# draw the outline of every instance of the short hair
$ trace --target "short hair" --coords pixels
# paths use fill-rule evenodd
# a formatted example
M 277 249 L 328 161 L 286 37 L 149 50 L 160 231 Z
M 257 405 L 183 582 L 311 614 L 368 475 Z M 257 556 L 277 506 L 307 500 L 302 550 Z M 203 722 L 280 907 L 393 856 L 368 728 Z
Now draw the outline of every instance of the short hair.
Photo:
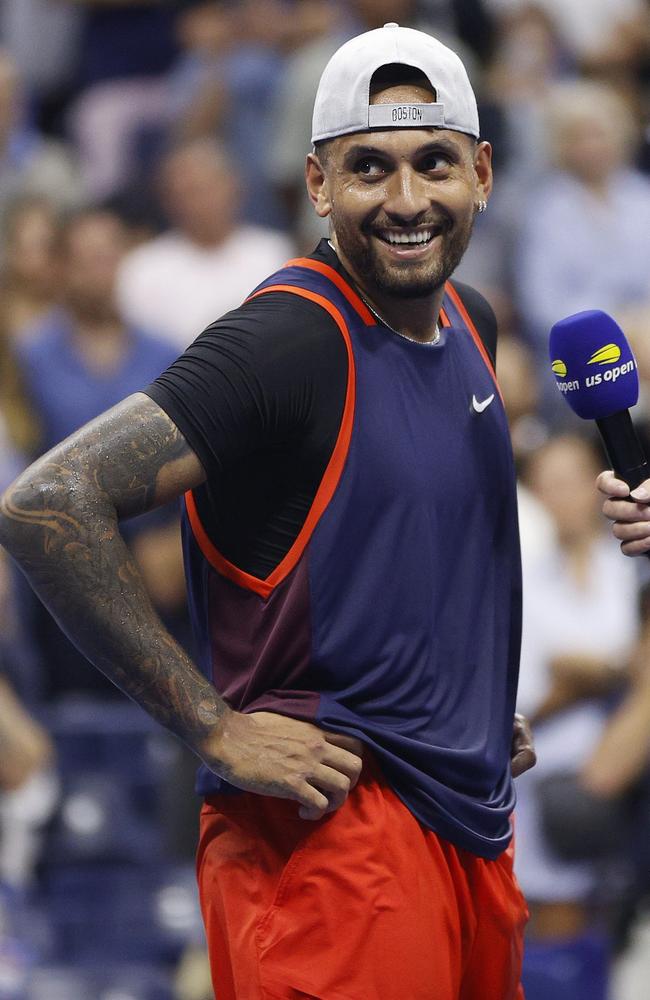
M 545 103 L 545 121 L 548 133 L 552 161 L 559 166 L 563 167 L 565 156 L 564 151 L 565 135 L 572 125 L 579 122 L 607 122 L 620 147 L 624 160 L 631 157 L 639 140 L 639 130 L 629 103 L 618 91 L 608 84 L 589 79 L 557 83 L 550 90 Z
M 391 63 L 380 67 L 373 73 L 370 82 L 370 97 L 382 90 L 393 86 L 406 85 L 413 85 L 422 86 L 430 90 L 435 101 L 437 96 L 436 91 L 429 79 L 423 71 L 407 64 Z

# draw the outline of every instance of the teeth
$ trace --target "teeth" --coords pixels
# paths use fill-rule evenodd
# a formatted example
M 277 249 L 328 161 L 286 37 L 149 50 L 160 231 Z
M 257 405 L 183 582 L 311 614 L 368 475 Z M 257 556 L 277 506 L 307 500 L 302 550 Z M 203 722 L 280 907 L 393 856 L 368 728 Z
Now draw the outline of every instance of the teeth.
M 385 231 L 379 233 L 383 239 L 391 244 L 422 244 L 430 241 L 432 237 L 432 233 L 429 229 L 424 231 L 399 232 Z

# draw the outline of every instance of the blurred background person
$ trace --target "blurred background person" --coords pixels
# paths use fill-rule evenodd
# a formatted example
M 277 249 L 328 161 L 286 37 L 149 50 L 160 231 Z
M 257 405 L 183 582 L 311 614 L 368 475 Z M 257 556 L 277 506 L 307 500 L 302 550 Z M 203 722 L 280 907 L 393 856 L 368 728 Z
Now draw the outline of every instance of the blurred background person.
M 213 139 L 201 138 L 183 144 L 163 156 L 159 175 L 161 201 L 172 228 L 130 252 L 122 263 L 119 278 L 119 301 L 124 314 L 131 322 L 156 331 L 175 345 L 178 354 L 212 321 L 241 303 L 265 276 L 277 269 L 293 256 L 293 246 L 282 233 L 243 223 L 240 218 L 241 192 L 237 172 L 224 148 Z
M 57 800 L 58 784 L 56 777 L 54 747 L 46 729 L 31 716 L 15 693 L 5 675 L 0 660 L 0 738 L 3 750 L 0 766 L 0 883 L 18 890 L 26 890 L 32 885 L 42 843 L 42 828 L 51 816 Z
M 545 357 L 549 330 L 555 321 L 583 309 L 601 309 L 616 316 L 622 310 L 650 300 L 650 271 L 647 265 L 648 237 L 650 230 L 650 182 L 633 166 L 637 137 L 637 125 L 625 101 L 606 85 L 588 81 L 558 84 L 548 101 L 547 138 L 554 167 L 536 186 L 523 211 L 514 277 L 517 303 L 532 345 Z
M 115 296 L 116 276 L 128 244 L 124 227 L 118 217 L 103 209 L 87 209 L 76 214 L 64 225 L 59 237 L 58 247 L 61 269 L 62 301 L 31 332 L 19 349 L 21 375 L 41 429 L 38 451 L 45 451 L 90 419 L 146 384 L 176 358 L 176 352 L 165 340 L 122 320 Z M 178 523 L 175 512 L 134 522 L 125 528 L 155 603 L 170 622 L 184 625 L 184 588 Z M 43 662 L 47 664 L 47 685 L 50 695 L 83 691 L 98 691 L 114 697 L 114 687 L 88 668 L 84 659 L 62 635 L 49 616 L 40 614 L 37 603 L 33 607 Z
M 83 198 L 83 190 L 74 158 L 64 144 L 45 136 L 30 122 L 28 101 L 13 58 L 8 51 L 0 49 L 0 222 L 9 202 L 21 194 L 40 194 L 50 199 L 60 208 L 69 208 L 79 205 Z
M 640 1000 L 646 990 L 650 971 L 650 588 L 646 582 L 641 595 L 642 631 L 631 659 L 630 684 L 625 696 L 610 716 L 600 739 L 582 767 L 580 778 L 583 787 L 607 807 L 619 812 L 623 803 L 626 826 L 625 842 L 633 873 L 619 916 L 615 943 L 619 956 L 613 967 L 611 995 L 616 1000 Z
M 7 206 L 2 235 L 2 249 L 0 269 L 0 323 L 5 337 L 16 345 L 54 306 L 59 298 L 59 271 L 55 248 L 59 223 L 57 211 L 49 200 L 36 195 L 25 195 L 16 199 Z
M 622 558 L 615 541 L 608 536 L 592 483 L 603 461 L 590 441 L 573 434 L 553 438 L 528 457 L 523 480 L 550 517 L 555 537 L 545 550 L 527 548 L 522 532 L 524 603 L 521 668 L 518 706 L 533 720 L 539 765 L 518 787 L 516 870 L 531 910 L 530 941 L 561 943 L 576 955 L 588 940 L 593 965 L 601 968 L 599 993 L 589 994 L 597 986 L 574 983 L 575 998 L 605 996 L 608 943 L 595 918 L 602 888 L 598 857 L 590 858 L 586 844 L 584 857 L 568 860 L 564 848 L 549 836 L 549 809 L 555 801 L 548 796 L 563 786 L 568 790 L 567 804 L 577 797 L 576 777 L 601 738 L 611 706 L 610 695 L 622 690 L 627 678 L 625 669 L 639 631 L 637 566 Z M 568 808 L 562 818 L 571 844 L 571 815 Z

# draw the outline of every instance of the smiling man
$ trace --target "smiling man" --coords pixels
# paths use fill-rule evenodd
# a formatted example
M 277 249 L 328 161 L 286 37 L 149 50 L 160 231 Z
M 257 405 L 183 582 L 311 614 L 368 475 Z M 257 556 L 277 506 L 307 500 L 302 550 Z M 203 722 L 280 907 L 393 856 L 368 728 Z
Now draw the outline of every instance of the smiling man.
M 160 378 L 58 446 L 21 476 L 3 497 L 0 536 L 56 618 L 92 661 L 201 757 L 197 791 L 204 797 L 197 872 L 218 1000 L 517 1000 L 526 908 L 512 873 L 511 818 L 514 776 L 535 762 L 528 729 L 514 714 L 520 631 L 520 576 L 514 473 L 505 414 L 494 378 L 495 321 L 490 308 L 474 290 L 449 280 L 468 243 L 475 214 L 484 208 L 491 188 L 490 146 L 479 140 L 477 104 L 458 56 L 427 35 L 391 24 L 351 40 L 334 55 L 323 75 L 314 110 L 313 151 L 307 158 L 307 187 L 317 212 L 331 221 L 331 236 L 309 257 L 291 261 L 257 288 L 242 307 L 214 322 Z M 175 644 L 153 612 L 116 523 L 184 493 L 185 564 L 201 669 Z

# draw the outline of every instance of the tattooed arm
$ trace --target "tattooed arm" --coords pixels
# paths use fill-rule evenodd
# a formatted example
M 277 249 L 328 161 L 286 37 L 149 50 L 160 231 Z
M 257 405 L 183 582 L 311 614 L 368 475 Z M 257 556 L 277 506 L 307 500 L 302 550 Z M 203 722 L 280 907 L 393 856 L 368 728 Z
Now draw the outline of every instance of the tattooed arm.
M 149 511 L 205 481 L 201 463 L 170 418 L 147 395 L 135 394 L 93 421 L 38 460 L 17 479 L 0 500 L 0 541 L 19 564 L 32 586 L 67 635 L 92 662 L 151 715 L 187 743 L 211 768 L 241 788 L 298 800 L 304 818 L 316 818 L 342 803 L 360 771 L 359 741 L 322 731 L 315 726 L 269 713 L 240 714 L 231 710 L 167 631 L 152 606 L 137 567 L 120 534 L 117 521 Z

